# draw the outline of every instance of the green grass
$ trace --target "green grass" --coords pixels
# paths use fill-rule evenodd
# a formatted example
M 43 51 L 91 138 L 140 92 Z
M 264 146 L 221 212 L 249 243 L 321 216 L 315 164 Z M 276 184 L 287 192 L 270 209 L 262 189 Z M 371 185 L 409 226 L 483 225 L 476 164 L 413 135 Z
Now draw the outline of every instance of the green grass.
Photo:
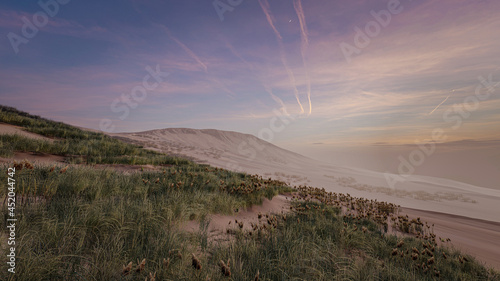
M 17 197 L 16 224 L 18 263 L 16 267 L 16 280 L 56 280 L 71 277 L 86 276 L 84 280 L 119 280 L 123 263 L 143 257 L 148 259 L 148 270 L 152 268 L 153 261 L 168 257 L 168 251 L 179 249 L 187 256 L 195 247 L 178 226 L 189 219 L 202 218 L 211 213 L 231 214 L 236 209 L 242 209 L 258 203 L 265 197 L 271 198 L 279 192 L 290 191 L 283 183 L 198 165 L 185 165 L 167 168 L 163 171 L 136 173 L 128 175 L 111 170 L 97 170 L 90 167 L 69 168 L 63 172 L 59 167 L 53 170 L 49 167 L 18 168 L 15 176 Z M 6 272 L 5 256 L 1 256 L 0 272 Z M 7 175 L 2 173 L 0 180 L 7 183 Z M 2 208 L 1 216 L 7 217 L 7 208 Z M 249 187 L 243 191 L 242 185 Z M 2 199 L 6 195 L 3 188 Z M 262 189 L 256 186 L 260 182 Z M 8 169 L 4 164 L 1 169 Z M 2 232 L 6 229 L 2 224 Z
M 498 273 L 491 272 L 467 255 L 468 262 L 459 263 L 460 253 L 449 248 L 434 246 L 435 262 L 426 273 L 421 266 L 423 261 L 426 265 L 430 256 L 422 255 L 415 261 L 410 258 L 413 246 L 423 253 L 423 243 L 431 244 L 430 240 L 405 238 L 404 245 L 397 250 L 404 252 L 404 257 L 392 256 L 392 249 L 397 247 L 398 240 L 395 236 L 387 235 L 376 221 L 371 219 L 359 219 L 341 212 L 337 203 L 296 200 L 293 204 L 293 212 L 283 217 L 279 215 L 273 219 L 273 227 L 263 219 L 259 229 L 252 232 L 237 230 L 231 235 L 235 238 L 223 243 L 207 240 L 206 225 L 209 214 L 218 213 L 232 214 L 234 210 L 257 204 L 264 197 L 271 197 L 280 192 L 291 192 L 284 183 L 205 166 L 185 165 L 176 167 L 169 167 L 157 172 L 140 172 L 127 175 L 110 169 L 98 170 L 88 167 L 69 168 L 62 174 L 60 168 L 41 167 L 18 170 L 15 176 L 17 189 L 16 228 L 18 261 L 15 275 L 4 275 L 7 280 L 143 280 L 149 272 L 156 272 L 158 280 L 204 280 L 208 276 L 213 280 L 229 280 L 220 273 L 219 260 L 229 261 L 233 280 L 251 280 L 259 269 L 261 280 L 500 280 Z M 143 272 L 122 276 L 122 266 L 147 258 L 146 268 Z M 200 231 L 196 233 L 184 232 L 180 225 L 191 219 L 200 220 Z M 199 272 L 191 267 L 191 253 L 197 253 L 204 267 Z M 336 198 L 342 203 L 363 201 L 339 193 Z M 0 266 L 2 274 L 8 269 L 3 255 Z M 308 196 L 318 196 L 322 192 L 309 188 Z M 169 257 L 171 261 L 169 268 L 164 268 L 161 261 Z M 1 173 L 0 181 L 6 182 L 7 174 Z M 384 204 L 375 207 L 385 213 Z M 5 206 L 0 215 L 8 217 Z M 440 279 L 435 276 L 436 270 L 440 272 Z M 446 253 L 447 259 L 442 258 L 442 252 Z
M 84 131 L 75 127 L 61 122 L 57 122 L 24 112 L 18 110 L 14 108 L 0 105 L 0 122 L 16 125 L 24 128 L 31 132 L 52 138 L 73 139 L 83 140 L 88 139 L 98 138 L 102 137 L 102 134 L 88 131 Z
M 280 219 L 278 227 L 260 236 L 239 235 L 237 241 L 230 245 L 215 246 L 212 258 L 206 262 L 220 259 L 233 261 L 234 269 L 233 273 L 240 280 L 249 280 L 259 270 L 261 276 L 269 280 L 458 280 L 498 280 L 500 275 L 491 273 L 470 257 L 468 262 L 462 265 L 458 260 L 459 253 L 443 248 L 435 249 L 436 263 L 426 274 L 420 266 L 422 262 L 427 262 L 429 257 L 421 257 L 414 262 L 408 254 L 403 257 L 391 255 L 392 249 L 396 248 L 397 240 L 395 236 L 383 235 L 378 229 L 377 225 L 370 221 L 358 223 L 348 223 L 344 226 L 345 219 L 334 210 L 322 204 L 319 210 L 312 209 L 304 214 L 288 216 L 286 221 Z M 405 252 L 413 247 L 422 248 L 420 239 L 406 238 L 404 246 L 398 249 Z M 447 260 L 439 256 L 441 251 L 448 252 Z M 360 229 L 363 224 L 369 229 L 365 234 Z M 440 272 L 440 278 L 436 277 L 434 268 Z M 354 230 L 354 226 L 358 226 L 358 230 Z
M 104 164 L 128 164 L 143 165 L 148 164 L 159 165 L 186 164 L 190 161 L 176 157 L 163 154 L 154 151 L 143 149 L 140 146 L 129 144 L 100 133 L 85 131 L 63 123 L 53 121 L 21 112 L 9 107 L 0 106 L 0 122 L 3 122 L 23 127 L 27 131 L 55 139 L 53 141 L 37 140 L 18 135 L 0 135 L 0 156 L 7 157 L 12 157 L 15 152 L 31 152 L 53 154 L 67 157 L 68 163 Z
M 73 162 L 89 163 L 89 165 L 70 165 L 65 168 L 16 163 L 16 268 L 16 275 L 7 273 L 6 244 L 0 243 L 0 280 L 145 280 L 150 272 L 155 272 L 158 280 L 253 280 L 258 270 L 262 280 L 500 280 L 500 274 L 483 266 L 472 257 L 459 252 L 450 247 L 438 247 L 434 236 L 418 223 L 396 215 L 398 208 L 393 204 L 372 201 L 310 187 L 289 188 L 286 183 L 199 164 L 143 149 L 97 133 L 88 133 L 62 123 L 55 122 L 5 107 L 0 107 L 0 121 L 22 126 L 31 131 L 55 138 L 54 142 L 40 141 L 18 136 L 0 135 L 0 154 L 11 157 L 16 151 L 33 151 L 67 156 Z M 235 210 L 245 208 L 281 193 L 293 191 L 295 196 L 290 214 L 265 217 L 251 231 L 235 229 L 220 243 L 209 238 L 207 228 L 211 214 L 232 214 Z M 157 170 L 125 174 L 112 169 L 96 169 L 93 163 L 128 163 L 157 165 Z M 395 227 L 405 232 L 417 231 L 426 238 L 407 237 L 402 240 L 386 233 L 388 218 L 393 218 Z M 5 202 L 1 208 L 0 216 L 4 217 L 0 230 L 0 238 L 6 242 L 8 210 Z M 193 219 L 200 225 L 196 233 L 183 231 L 182 224 Z M 226 277 L 221 274 L 220 261 L 229 262 L 231 277 Z M 200 271 L 191 266 L 191 253 L 195 253 L 203 265 Z M 133 261 L 133 272 L 127 275 L 122 274 L 123 266 Z M 135 272 L 138 261 L 146 258 L 144 271 Z M 7 173 L 0 172 L 0 182 L 7 183 Z M 0 171 L 5 171 L 15 164 L 2 164 Z M 414 261 L 411 255 L 414 247 L 420 253 Z M 7 187 L 0 190 L 0 198 L 6 198 Z M 169 267 L 163 265 L 163 259 L 169 259 Z M 431 254 L 435 259 L 430 263 Z

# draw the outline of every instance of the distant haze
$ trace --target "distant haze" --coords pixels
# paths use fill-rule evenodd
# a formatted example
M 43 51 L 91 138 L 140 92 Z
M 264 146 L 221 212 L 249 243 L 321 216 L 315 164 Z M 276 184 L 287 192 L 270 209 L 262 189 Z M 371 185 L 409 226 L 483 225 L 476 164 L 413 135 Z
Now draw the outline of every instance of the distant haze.
M 414 174 L 446 178 L 488 188 L 500 189 L 500 141 L 462 141 L 442 144 L 437 144 L 434 153 L 426 157 L 420 166 L 416 166 Z M 418 148 L 416 144 L 399 145 L 344 146 L 346 147 L 322 144 L 303 146 L 284 146 L 287 148 L 307 156 L 333 164 L 362 168 L 382 172 L 398 173 L 398 168 L 401 164 L 400 156 L 407 160 L 411 152 Z
M 418 170 L 410 176 L 394 181 L 394 175 L 363 169 L 347 167 L 345 163 L 350 161 L 354 164 L 353 158 L 363 155 L 369 159 L 372 153 L 364 151 L 358 152 L 354 149 L 344 151 L 344 158 L 338 166 L 309 158 L 274 145 L 250 135 L 230 131 L 212 130 L 201 130 L 182 128 L 172 128 L 132 133 L 111 134 L 122 139 L 151 149 L 188 157 L 215 166 L 283 180 L 293 185 L 307 185 L 324 188 L 328 191 L 349 193 L 354 196 L 392 202 L 405 207 L 448 213 L 496 221 L 500 221 L 497 210 L 500 196 L 500 189 L 492 189 L 447 179 L 439 175 L 435 177 L 418 175 Z M 452 157 L 437 151 L 453 150 L 453 145 L 472 147 L 470 141 L 447 144 L 446 148 L 437 146 L 433 157 L 447 159 L 446 163 L 451 163 Z M 378 161 L 381 168 L 385 164 L 376 159 L 385 159 L 397 161 L 397 150 L 388 153 L 385 148 L 370 160 L 375 166 Z M 440 174 L 453 170 L 455 166 L 439 167 Z M 482 166 L 476 170 L 482 172 L 472 178 L 486 177 L 489 172 L 482 171 Z M 432 167 L 436 162 L 421 162 L 421 167 L 428 165 Z M 493 146 L 495 142 L 487 143 L 483 141 L 482 146 Z M 336 151 L 341 151 L 339 146 Z M 480 146 L 476 141 L 476 147 Z

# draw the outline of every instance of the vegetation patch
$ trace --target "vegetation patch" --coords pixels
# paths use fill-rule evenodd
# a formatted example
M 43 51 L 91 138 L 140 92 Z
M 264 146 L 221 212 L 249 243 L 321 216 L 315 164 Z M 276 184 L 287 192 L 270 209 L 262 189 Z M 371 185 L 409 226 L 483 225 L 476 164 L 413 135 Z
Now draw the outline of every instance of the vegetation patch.
M 6 255 L 0 257 L 1 280 L 406 280 L 500 280 L 500 274 L 483 266 L 472 257 L 436 243 L 436 237 L 423 221 L 398 215 L 399 205 L 364 199 L 307 186 L 290 187 L 284 182 L 202 165 L 146 150 L 97 133 L 85 132 L 73 127 L 2 107 L 0 120 L 24 127 L 31 131 L 55 138 L 53 143 L 12 136 L 0 136 L 3 152 L 34 151 L 83 157 L 85 163 L 130 163 L 134 161 L 157 166 L 157 170 L 125 174 L 112 169 L 97 169 L 92 165 L 38 166 L 26 161 L 2 165 L 0 169 L 16 167 L 16 274 L 4 275 L 7 271 Z M 236 223 L 228 234 L 233 237 L 222 244 L 207 238 L 209 214 L 230 214 L 238 209 L 261 203 L 263 199 L 291 191 L 293 197 L 290 214 L 256 214 L 259 222 L 246 229 Z M 200 232 L 186 232 L 179 226 L 188 220 L 200 220 Z M 404 239 L 387 233 L 393 228 L 408 234 Z M 0 215 L 6 218 L 9 213 L 4 199 Z M 4 219 L 0 232 L 0 237 L 7 237 Z M 0 181 L 7 182 L 7 175 L 0 172 Z M 6 188 L 0 190 L 0 196 L 7 198 Z

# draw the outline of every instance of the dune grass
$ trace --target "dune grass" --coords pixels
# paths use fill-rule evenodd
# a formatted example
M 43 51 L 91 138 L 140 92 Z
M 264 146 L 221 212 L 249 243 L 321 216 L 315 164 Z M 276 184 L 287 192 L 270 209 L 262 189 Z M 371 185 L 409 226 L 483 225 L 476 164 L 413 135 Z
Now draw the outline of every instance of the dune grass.
M 158 165 L 186 164 L 190 162 L 188 160 L 159 153 L 154 151 L 143 149 L 139 146 L 126 143 L 101 133 L 86 131 L 60 122 L 56 122 L 26 113 L 22 112 L 10 107 L 0 106 L 0 122 L 6 123 L 23 127 L 26 130 L 46 137 L 53 138 L 52 142 L 44 140 L 37 140 L 27 137 L 19 135 L 4 134 L 0 135 L 0 156 L 7 157 L 13 156 L 16 151 L 23 152 L 29 152 L 44 153 L 65 156 L 68 163 L 103 164 L 122 164 L 143 165 L 147 164 Z
M 399 216 L 397 205 L 327 192 L 323 189 L 301 186 L 292 188 L 283 182 L 198 164 L 143 149 L 97 133 L 89 133 L 70 126 L 2 107 L 0 111 L 0 121 L 22 126 L 31 131 L 55 138 L 54 142 L 39 141 L 17 136 L 0 136 L 0 150 L 7 155 L 19 151 L 34 151 L 84 159 L 83 163 L 129 163 L 158 165 L 155 171 L 143 171 L 127 174 L 111 169 L 96 169 L 93 165 L 39 166 L 26 162 L 0 165 L 0 171 L 16 166 L 16 275 L 7 273 L 6 255 L 0 255 L 0 280 L 154 280 L 160 280 L 500 280 L 500 274 L 483 266 L 472 257 L 459 252 L 448 246 L 438 246 L 435 237 L 420 220 Z M 222 243 L 208 238 L 207 227 L 211 214 L 230 214 L 284 192 L 294 192 L 290 213 L 265 216 L 249 230 L 243 230 L 236 226 Z M 189 220 L 198 221 L 200 230 L 195 233 L 184 231 L 182 225 Z M 0 216 L 8 218 L 5 187 L 0 192 L 3 201 Z M 386 233 L 389 226 L 409 234 L 404 239 Z M 6 240 L 7 230 L 3 219 L 0 231 L 0 239 Z M 0 182 L 7 182 L 6 172 L 0 172 Z M 5 243 L 1 242 L 0 252 L 5 253 Z
M 169 256 L 168 251 L 175 251 L 188 256 L 189 251 L 195 251 L 196 247 L 179 227 L 182 222 L 202 218 L 212 213 L 232 214 L 235 210 L 259 204 L 264 197 L 271 198 L 280 192 L 291 191 L 281 182 L 261 179 L 257 177 L 199 165 L 189 165 L 170 167 L 158 172 L 141 172 L 128 175 L 110 169 L 98 170 L 88 167 L 53 168 L 44 166 L 32 166 L 27 162 L 16 168 L 17 213 L 18 263 L 15 276 L 7 280 L 60 280 L 82 276 L 87 280 L 121 280 L 121 265 L 132 260 L 148 258 L 147 269 L 154 269 L 154 262 Z M 2 262 L 0 272 L 6 273 L 6 263 Z M 1 216 L 7 216 L 7 208 L 2 208 Z M 0 180 L 7 182 L 6 175 L 2 173 Z M 2 190 L 2 199 L 7 190 Z M 1 169 L 8 169 L 4 164 Z M 6 260 L 4 255 L 0 260 Z
M 210 214 L 217 213 L 231 214 L 236 210 L 258 203 L 264 197 L 270 198 L 279 193 L 292 191 L 285 183 L 210 167 L 186 165 L 166 168 L 162 171 L 125 174 L 110 169 L 98 170 L 88 167 L 55 168 L 40 166 L 31 167 L 25 163 L 20 171 L 19 164 L 16 175 L 18 204 L 16 209 L 18 238 L 16 275 L 4 275 L 7 280 L 142 280 L 151 272 L 156 272 L 156 280 L 207 280 L 229 280 L 221 271 L 220 261 L 229 262 L 232 280 L 253 280 L 258 270 L 261 280 L 500 280 L 500 275 L 487 269 L 471 257 L 449 248 L 437 246 L 431 238 L 408 237 L 402 240 L 386 233 L 374 214 L 372 218 L 361 216 L 361 209 L 368 201 L 341 194 L 333 195 L 314 188 L 299 188 L 290 214 L 262 217 L 261 223 L 249 231 L 235 229 L 230 235 L 235 238 L 222 243 L 208 240 L 203 231 Z M 181 224 L 189 220 L 200 221 L 200 231 L 196 233 L 183 232 Z M 395 216 L 393 206 L 380 202 L 374 208 L 382 215 Z M 124 275 L 122 267 L 132 261 L 134 270 L 145 257 L 146 263 L 143 270 Z M 195 254 L 202 267 L 199 271 L 192 267 L 191 253 Z M 359 213 L 355 216 L 341 209 L 352 205 Z M 6 271 L 5 256 L 1 256 L 0 269 L 3 275 Z M 317 200 L 322 193 L 333 200 Z M 413 247 L 419 252 L 417 259 L 412 259 Z M 0 181 L 6 181 L 6 175 L 2 173 Z M 1 215 L 6 216 L 6 208 L 2 208 Z
M 241 280 L 251 280 L 257 271 L 268 280 L 464 280 L 498 280 L 500 275 L 486 269 L 467 255 L 468 262 L 460 263 L 461 254 L 448 248 L 438 247 L 433 250 L 433 257 L 426 255 L 420 255 L 414 261 L 411 256 L 413 247 L 420 252 L 424 252 L 421 239 L 407 238 L 401 240 L 393 236 L 383 234 L 373 221 L 367 220 L 356 222 L 350 221 L 339 214 L 338 209 L 322 204 L 309 203 L 311 206 L 316 205 L 318 209 L 312 208 L 304 213 L 286 216 L 286 221 L 280 218 L 275 228 L 260 235 L 237 235 L 238 239 L 229 246 L 216 246 L 210 260 L 231 260 L 234 268 L 233 274 Z M 442 252 L 446 253 L 448 259 L 443 259 Z M 393 256 L 394 247 L 399 252 Z M 433 265 L 428 263 L 434 257 Z M 396 246 L 403 241 L 401 248 Z M 366 227 L 366 232 L 362 231 L 362 227 Z

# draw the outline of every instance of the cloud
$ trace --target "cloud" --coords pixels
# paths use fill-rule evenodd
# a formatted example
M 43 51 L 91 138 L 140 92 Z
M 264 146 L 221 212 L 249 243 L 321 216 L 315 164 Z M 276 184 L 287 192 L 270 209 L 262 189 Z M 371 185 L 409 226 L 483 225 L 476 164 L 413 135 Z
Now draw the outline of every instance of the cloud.
M 100 115 L 109 114 L 109 101 L 137 85 L 145 74 L 144 66 L 160 64 L 163 70 L 173 74 L 150 95 L 162 98 L 162 102 L 188 104 L 190 99 L 201 101 L 188 110 L 175 114 L 158 112 L 158 118 L 186 120 L 186 124 L 213 121 L 213 127 L 221 127 L 235 119 L 233 130 L 249 131 L 258 126 L 267 124 L 274 108 L 291 111 L 299 105 L 301 112 L 312 113 L 311 94 L 314 101 L 314 113 L 293 125 L 298 129 L 286 130 L 278 136 L 294 141 L 306 134 L 312 138 L 323 135 L 325 139 L 360 140 L 368 142 L 374 139 L 389 142 L 425 137 L 432 128 L 445 125 L 441 113 L 473 94 L 480 75 L 486 77 L 493 72 L 494 81 L 500 81 L 499 64 L 500 39 L 494 31 L 500 30 L 499 1 L 448 0 L 415 2 L 405 2 L 403 13 L 392 16 L 391 22 L 348 64 L 338 46 L 342 42 L 354 43 L 354 26 L 362 27 L 372 19 L 370 9 L 377 11 L 387 6 L 385 1 L 314 1 L 272 2 L 272 11 L 268 0 L 260 0 L 234 10 L 233 14 L 242 20 L 220 23 L 216 15 L 207 20 L 205 11 L 187 9 L 192 7 L 184 1 L 175 4 L 179 9 L 165 16 L 150 10 L 151 2 L 142 4 L 143 16 L 138 25 L 128 25 L 110 15 L 96 18 L 90 25 L 84 10 L 71 19 L 55 18 L 42 31 L 61 36 L 45 37 L 52 40 L 39 40 L 14 60 L 8 43 L 2 51 L 2 62 L 8 64 L 2 74 L 1 96 L 10 104 L 44 108 L 48 111 L 64 107 L 72 109 L 102 108 Z M 498 114 L 500 96 L 496 94 L 481 102 L 479 107 L 459 130 L 453 132 L 452 138 L 499 136 L 500 118 Z M 3 9 L 0 13 L 0 29 L 20 32 L 23 16 L 31 18 L 31 13 Z M 78 47 L 59 44 L 59 39 L 70 40 L 62 36 L 72 36 L 84 39 L 76 41 L 99 47 L 84 49 L 85 59 L 69 63 L 60 54 L 77 55 Z M 192 22 L 186 21 L 183 12 L 192 14 Z M 168 29 L 153 24 L 148 21 L 156 20 Z M 288 22 L 295 13 L 299 21 Z M 304 102 L 306 92 L 310 108 Z M 137 120 L 129 119 L 138 123 L 141 117 L 137 112 Z M 208 118 L 212 113 L 216 118 Z

